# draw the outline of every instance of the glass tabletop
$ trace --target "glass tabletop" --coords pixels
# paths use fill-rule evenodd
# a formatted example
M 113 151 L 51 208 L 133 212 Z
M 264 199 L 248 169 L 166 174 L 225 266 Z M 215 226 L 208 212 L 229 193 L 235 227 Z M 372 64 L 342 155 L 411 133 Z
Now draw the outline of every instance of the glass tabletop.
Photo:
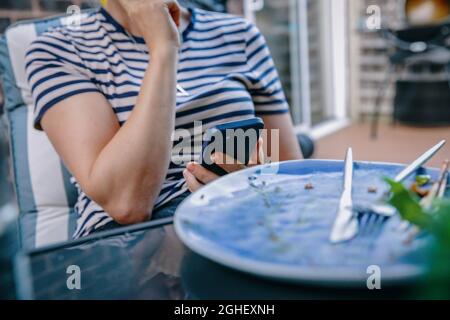
M 174 300 L 197 299 L 303 299 L 402 298 L 410 296 L 411 288 L 399 287 L 372 291 L 367 289 L 320 287 L 276 282 L 272 280 L 259 278 L 226 268 L 199 256 L 188 249 L 180 242 L 171 224 L 103 237 L 91 241 L 69 244 L 32 252 L 22 257 L 29 265 L 28 275 L 22 272 L 19 277 L 22 288 L 30 288 L 29 298 L 40 299 L 167 299 Z M 74 276 L 78 277 L 80 289 L 74 286 Z

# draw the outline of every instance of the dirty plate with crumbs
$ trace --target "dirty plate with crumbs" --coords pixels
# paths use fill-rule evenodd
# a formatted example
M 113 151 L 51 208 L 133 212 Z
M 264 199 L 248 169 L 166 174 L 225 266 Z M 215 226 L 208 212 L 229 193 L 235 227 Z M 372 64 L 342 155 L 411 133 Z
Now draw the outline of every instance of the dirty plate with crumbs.
M 358 237 L 351 241 L 336 245 L 329 242 L 329 235 L 335 217 L 342 188 L 343 161 L 302 160 L 270 165 L 249 169 L 229 175 L 208 185 L 185 200 L 179 207 L 175 216 L 175 228 L 180 239 L 193 251 L 216 262 L 234 269 L 261 276 L 292 282 L 306 282 L 321 285 L 346 285 L 365 286 L 370 267 L 376 266 L 381 269 L 383 284 L 411 281 L 424 274 L 428 257 L 430 238 L 425 234 L 420 235 L 411 242 L 400 227 L 402 220 L 397 216 L 390 219 L 379 233 L 371 237 Z M 403 169 L 403 165 L 380 163 L 355 163 L 353 190 L 354 207 L 362 207 L 380 198 L 388 189 L 382 177 L 394 177 Z M 434 178 L 439 174 L 437 169 L 421 169 L 419 174 L 428 174 Z M 413 176 L 405 182 L 408 186 L 414 180 Z

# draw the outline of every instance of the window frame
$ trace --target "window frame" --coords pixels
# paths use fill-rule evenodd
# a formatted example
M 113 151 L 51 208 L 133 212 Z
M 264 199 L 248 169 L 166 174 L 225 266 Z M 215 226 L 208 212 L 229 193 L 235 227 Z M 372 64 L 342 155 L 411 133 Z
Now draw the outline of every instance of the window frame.
M 348 44 L 349 36 L 348 19 L 349 15 L 348 6 L 348 0 L 319 0 L 322 19 L 320 23 L 321 32 L 320 43 L 323 49 L 322 59 L 321 63 L 324 67 L 322 71 L 324 81 L 323 86 L 325 92 L 324 97 L 324 108 L 330 119 L 313 125 L 312 120 L 310 87 L 309 50 L 308 35 L 307 12 L 308 0 L 289 0 L 289 4 L 296 10 L 290 10 L 289 22 L 290 28 L 291 49 L 295 53 L 291 57 L 292 98 L 291 107 L 296 133 L 309 133 L 313 138 L 317 139 L 333 133 L 349 125 L 349 78 Z M 255 23 L 255 7 L 260 8 L 262 0 L 243 0 L 243 7 L 245 17 Z M 300 52 L 297 58 L 295 52 Z

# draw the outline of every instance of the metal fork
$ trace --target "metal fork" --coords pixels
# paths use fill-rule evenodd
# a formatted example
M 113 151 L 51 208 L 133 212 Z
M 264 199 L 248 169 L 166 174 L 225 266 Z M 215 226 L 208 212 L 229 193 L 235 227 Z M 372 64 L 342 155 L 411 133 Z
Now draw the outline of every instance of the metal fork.
M 382 215 L 375 212 L 368 210 L 370 211 L 366 211 L 360 212 L 362 211 L 355 212 L 356 218 L 357 216 L 359 228 L 358 237 L 371 237 L 378 236 L 381 232 L 385 223 L 389 220 L 390 216 Z
M 397 182 L 401 182 L 403 181 L 429 160 L 446 144 L 446 140 L 443 140 L 428 150 L 398 174 L 394 179 Z M 356 210 L 366 212 L 364 211 L 370 212 L 384 216 L 390 217 L 394 215 L 397 211 L 391 206 L 386 203 L 387 193 L 377 201 L 366 208 L 357 207 Z
M 369 209 L 363 210 L 355 208 L 355 214 L 357 215 L 359 228 L 358 236 L 365 237 L 369 237 L 378 236 L 381 232 L 384 225 L 391 216 L 392 215 L 386 215 L 382 210 L 382 213 Z M 447 160 L 442 166 L 440 175 L 438 181 L 433 186 L 428 197 L 422 198 L 421 205 L 426 208 L 430 208 L 432 201 L 436 198 L 443 198 L 447 184 L 448 176 L 449 161 Z M 399 232 L 405 233 L 413 227 L 412 235 L 415 235 L 417 232 L 416 228 L 406 221 L 399 225 Z

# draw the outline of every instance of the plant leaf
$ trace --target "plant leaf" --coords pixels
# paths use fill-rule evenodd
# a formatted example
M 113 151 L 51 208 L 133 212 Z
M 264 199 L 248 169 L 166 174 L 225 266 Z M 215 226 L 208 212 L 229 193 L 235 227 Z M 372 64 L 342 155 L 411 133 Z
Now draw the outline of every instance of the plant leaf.
M 446 200 L 439 200 L 434 203 L 434 209 L 432 214 L 436 217 L 433 224 L 432 231 L 440 241 L 443 244 L 450 249 L 450 202 L 447 198 Z

